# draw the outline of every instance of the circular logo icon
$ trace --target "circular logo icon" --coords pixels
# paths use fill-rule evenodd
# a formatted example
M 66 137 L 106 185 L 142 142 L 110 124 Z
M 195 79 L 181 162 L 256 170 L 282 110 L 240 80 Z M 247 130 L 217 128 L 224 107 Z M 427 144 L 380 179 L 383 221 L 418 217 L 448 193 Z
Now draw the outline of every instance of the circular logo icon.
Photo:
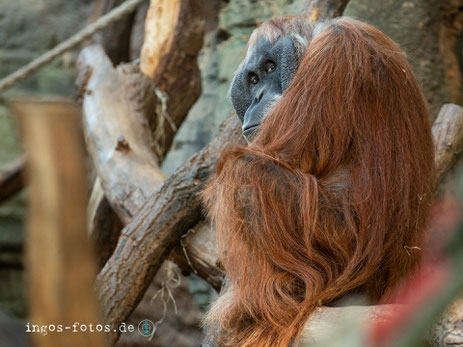
M 143 320 L 139 323 L 138 328 L 139 332 L 142 336 L 149 337 L 153 334 L 154 330 L 154 323 L 151 321 L 146 319 L 144 320 Z

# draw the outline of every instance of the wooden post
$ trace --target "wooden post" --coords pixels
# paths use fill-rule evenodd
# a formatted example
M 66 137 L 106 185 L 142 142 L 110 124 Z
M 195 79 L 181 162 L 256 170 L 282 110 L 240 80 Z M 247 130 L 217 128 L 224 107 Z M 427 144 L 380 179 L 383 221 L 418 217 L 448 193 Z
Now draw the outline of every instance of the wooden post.
M 27 155 L 27 175 L 29 182 L 29 215 L 27 223 L 26 255 L 27 282 L 30 313 L 26 330 L 31 332 L 32 342 L 38 347 L 84 346 L 101 347 L 106 346 L 104 333 L 97 332 L 103 323 L 95 297 L 93 286 L 96 270 L 92 249 L 86 233 L 86 208 L 88 200 L 87 193 L 86 170 L 84 162 L 84 148 L 79 121 L 80 113 L 74 105 L 68 102 L 24 101 L 13 101 L 12 106 L 13 112 L 18 116 Z M 47 334 L 34 333 L 34 329 L 46 329 Z

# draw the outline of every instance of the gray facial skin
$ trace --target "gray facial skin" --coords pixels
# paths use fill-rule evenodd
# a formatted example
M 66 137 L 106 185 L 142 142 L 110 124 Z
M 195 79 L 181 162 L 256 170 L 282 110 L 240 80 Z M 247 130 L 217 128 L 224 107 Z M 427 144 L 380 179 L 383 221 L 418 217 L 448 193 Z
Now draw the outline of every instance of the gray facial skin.
M 240 68 L 236 73 L 232 85 L 230 93 L 233 106 L 238 116 L 242 122 L 242 128 L 243 134 L 247 141 L 250 142 L 258 127 L 269 111 L 278 100 L 283 92 L 290 84 L 297 69 L 299 62 L 294 45 L 290 37 L 286 36 L 281 38 L 273 45 L 264 38 L 260 40 L 252 52 L 246 64 Z

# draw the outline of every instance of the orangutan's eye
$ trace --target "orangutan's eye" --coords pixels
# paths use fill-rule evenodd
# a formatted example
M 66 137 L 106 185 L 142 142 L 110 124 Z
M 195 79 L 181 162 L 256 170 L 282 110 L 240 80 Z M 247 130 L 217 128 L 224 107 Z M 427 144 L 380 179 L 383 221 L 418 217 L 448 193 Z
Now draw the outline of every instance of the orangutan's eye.
M 271 62 L 268 62 L 266 66 L 266 70 L 268 73 L 273 72 L 276 68 L 276 64 L 274 62 L 270 61 Z
M 251 73 L 249 76 L 249 79 L 250 83 L 255 84 L 257 84 L 259 82 L 259 78 L 255 73 Z

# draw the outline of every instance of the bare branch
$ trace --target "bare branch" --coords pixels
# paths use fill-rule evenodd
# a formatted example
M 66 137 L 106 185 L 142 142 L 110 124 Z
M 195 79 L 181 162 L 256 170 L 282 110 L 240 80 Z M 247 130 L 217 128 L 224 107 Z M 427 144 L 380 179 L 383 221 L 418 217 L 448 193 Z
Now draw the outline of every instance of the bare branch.
M 19 192 L 23 188 L 24 184 L 24 171 L 25 159 L 24 157 L 20 157 L 1 168 L 0 173 L 0 203 L 8 199 Z

